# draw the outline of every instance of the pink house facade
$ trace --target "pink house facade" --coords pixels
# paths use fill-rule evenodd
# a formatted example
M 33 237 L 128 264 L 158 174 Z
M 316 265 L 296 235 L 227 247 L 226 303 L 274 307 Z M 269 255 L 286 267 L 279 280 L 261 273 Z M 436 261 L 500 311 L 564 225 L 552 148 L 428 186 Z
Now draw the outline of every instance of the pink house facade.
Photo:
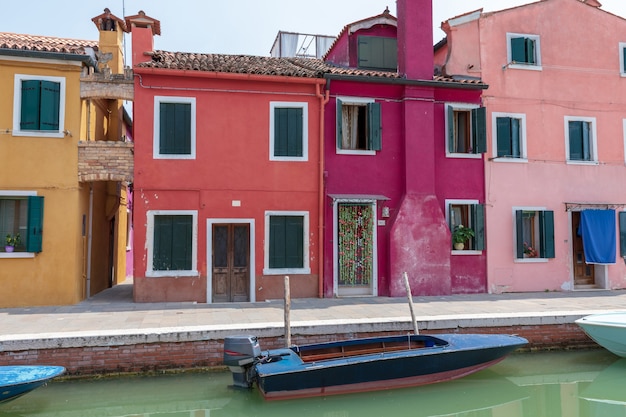
M 316 70 L 306 69 L 289 59 L 153 51 L 153 36 L 160 34 L 160 22 L 141 13 L 126 19 L 132 31 L 133 68 L 135 75 L 134 126 L 135 131 L 134 234 L 134 299 L 138 302 L 174 301 L 217 302 L 243 302 L 282 298 L 285 274 L 290 277 L 292 297 L 318 297 L 320 290 L 320 207 L 321 203 L 320 136 L 324 102 L 323 79 Z
M 486 239 L 489 245 L 487 272 L 489 292 L 565 291 L 595 289 L 614 289 L 626 287 L 626 266 L 622 259 L 626 254 L 626 194 L 622 186 L 626 181 L 625 154 L 626 120 L 626 20 L 602 10 L 595 0 L 546 0 L 488 14 L 479 10 L 447 20 L 442 27 L 447 35 L 447 45 L 438 51 L 435 60 L 446 76 L 477 76 L 490 86 L 482 97 L 486 109 L 488 146 L 485 164 L 485 197 Z
M 451 78 L 433 75 L 432 9 L 430 2 L 398 0 L 397 19 L 388 12 L 346 25 L 324 58 L 328 69 L 325 75 L 330 96 L 325 108 L 324 151 L 324 256 L 323 293 L 325 297 L 366 295 L 383 296 L 406 296 L 403 274 L 407 274 L 413 295 L 433 295 L 486 292 L 486 253 L 484 243 L 484 193 L 483 156 L 485 128 L 480 96 L 486 86 L 476 77 Z M 474 234 L 463 248 L 454 249 L 450 232 L 460 225 L 472 228 Z

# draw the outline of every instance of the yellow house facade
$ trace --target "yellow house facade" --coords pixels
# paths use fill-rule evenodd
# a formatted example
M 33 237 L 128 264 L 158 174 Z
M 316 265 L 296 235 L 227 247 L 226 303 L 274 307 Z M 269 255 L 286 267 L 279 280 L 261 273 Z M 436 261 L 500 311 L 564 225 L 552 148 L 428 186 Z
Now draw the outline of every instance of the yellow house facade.
M 0 108 L 0 271 L 0 308 L 74 304 L 124 280 L 127 240 L 127 192 L 132 179 L 132 144 L 126 141 L 127 133 L 123 118 L 123 99 L 132 99 L 132 74 L 124 74 L 122 49 L 123 21 L 106 11 L 93 19 L 100 34 L 99 42 L 7 33 L 0 33 Z

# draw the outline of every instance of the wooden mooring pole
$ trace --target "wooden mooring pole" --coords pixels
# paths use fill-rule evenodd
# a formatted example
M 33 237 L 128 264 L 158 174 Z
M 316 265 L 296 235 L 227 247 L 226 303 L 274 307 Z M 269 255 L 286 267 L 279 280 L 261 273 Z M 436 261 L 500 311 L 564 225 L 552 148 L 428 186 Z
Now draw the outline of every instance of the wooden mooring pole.
M 290 319 L 290 307 L 291 303 L 290 298 L 290 289 L 289 276 L 284 276 L 284 315 L 285 337 L 285 341 L 287 349 L 291 346 Z
M 416 335 L 419 334 L 418 326 L 417 323 L 414 311 L 414 307 L 413 302 L 412 295 L 409 283 L 408 276 L 406 272 L 404 272 L 403 275 L 405 285 L 406 289 L 406 292 L 409 304 L 414 331 Z

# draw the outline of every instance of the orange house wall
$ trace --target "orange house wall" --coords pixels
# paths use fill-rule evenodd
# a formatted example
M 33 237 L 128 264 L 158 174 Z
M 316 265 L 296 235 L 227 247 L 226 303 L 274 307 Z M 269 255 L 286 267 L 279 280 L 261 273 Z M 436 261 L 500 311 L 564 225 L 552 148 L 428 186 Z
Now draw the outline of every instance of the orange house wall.
M 324 80 L 295 82 L 284 77 L 261 77 L 144 69 L 136 68 L 136 89 L 134 108 L 135 132 L 135 198 L 134 206 L 135 236 L 138 243 L 135 247 L 134 270 L 135 302 L 188 301 L 207 302 L 207 276 L 211 261 L 207 249 L 207 219 L 253 219 L 255 238 L 253 245 L 255 263 L 252 267 L 251 278 L 255 283 L 254 299 L 281 298 L 283 293 L 283 276 L 263 276 L 265 229 L 265 210 L 309 212 L 309 251 L 311 274 L 291 277 L 292 297 L 313 297 L 317 295 L 318 281 L 318 235 L 320 99 L 317 95 L 317 84 Z M 198 210 L 198 277 L 146 277 L 147 253 L 147 214 L 148 210 Z M 153 159 L 154 96 L 196 97 L 196 158 L 192 160 L 173 160 Z M 290 102 L 306 102 L 308 106 L 308 162 L 269 161 L 270 105 L 271 101 Z M 240 206 L 235 206 L 234 201 L 240 202 Z

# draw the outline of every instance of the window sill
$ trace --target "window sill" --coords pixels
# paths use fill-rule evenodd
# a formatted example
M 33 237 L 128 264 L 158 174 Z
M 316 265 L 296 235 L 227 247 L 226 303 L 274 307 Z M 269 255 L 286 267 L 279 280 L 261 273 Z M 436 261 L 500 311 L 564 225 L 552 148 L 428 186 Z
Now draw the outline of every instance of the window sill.
M 478 154 L 474 153 L 446 153 L 446 157 L 448 158 L 469 159 L 482 159 L 483 154 L 481 153 Z
M 185 271 L 187 270 L 176 271 L 171 270 L 167 271 L 146 271 L 146 277 L 198 277 L 199 274 L 197 270 L 191 270 Z
M 5 252 L 0 252 L 0 258 L 11 258 L 15 259 L 24 258 L 33 258 L 35 257 L 35 253 L 27 252 L 13 252 L 9 253 Z
M 524 157 L 525 158 L 504 157 L 496 156 L 488 159 L 492 162 L 505 163 L 528 163 L 528 159 Z
M 264 268 L 263 271 L 263 275 L 303 275 L 307 275 L 311 273 L 311 272 L 310 268 L 288 269 L 289 268 L 283 269 L 272 269 Z
M 453 250 L 452 249 L 451 254 L 455 256 L 458 255 L 482 255 L 483 251 L 477 250 Z
M 372 150 L 350 150 L 336 149 L 336 154 L 341 155 L 349 155 L 370 156 L 374 156 L 376 155 L 376 151 Z
M 13 130 L 12 133 L 13 136 L 24 137 L 50 138 L 64 138 L 65 136 L 64 132 L 60 131 L 40 131 L 32 130 L 34 131 Z
M 515 261 L 517 263 L 546 263 L 550 260 L 547 258 L 541 258 L 535 257 L 537 258 L 516 258 Z
M 505 66 L 505 68 L 514 69 L 529 70 L 538 71 L 542 71 L 542 67 L 541 65 L 531 64 L 525 64 L 509 63 L 509 64 Z
M 597 161 L 593 161 L 575 160 L 568 160 L 566 161 L 568 165 L 582 165 L 595 166 L 599 165 L 599 162 Z

